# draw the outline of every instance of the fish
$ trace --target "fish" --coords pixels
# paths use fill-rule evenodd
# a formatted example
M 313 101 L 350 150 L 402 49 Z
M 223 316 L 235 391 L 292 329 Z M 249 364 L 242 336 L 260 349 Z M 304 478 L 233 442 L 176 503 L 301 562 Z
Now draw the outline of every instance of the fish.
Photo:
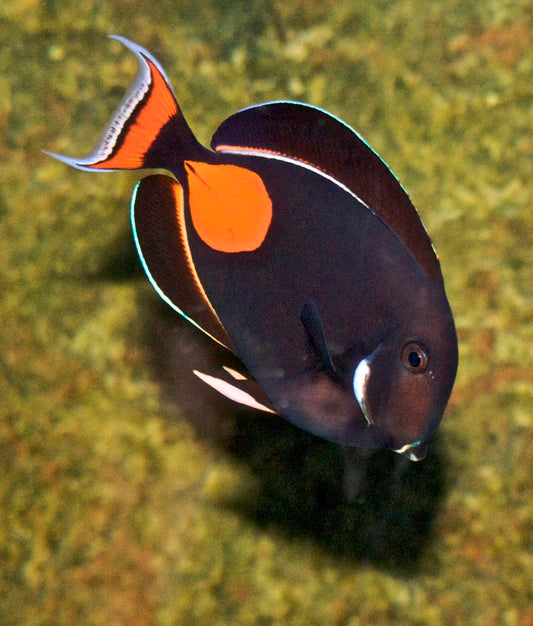
M 158 170 L 143 177 L 134 187 L 130 210 L 134 241 L 145 273 L 157 293 L 170 307 L 238 358 L 239 369 L 227 366 L 216 372 L 193 370 L 198 379 L 234 402 L 265 412 L 278 414 L 301 429 L 345 447 L 390 449 L 414 461 L 424 459 L 429 442 L 438 428 L 451 393 L 458 365 L 458 346 L 453 316 L 445 291 L 440 262 L 414 205 L 390 168 L 354 129 L 333 115 L 310 104 L 282 100 L 245 107 L 221 123 L 208 148 L 199 143 L 185 119 L 168 78 L 159 61 L 144 48 L 120 36 L 111 36 L 135 54 L 139 65 L 137 77 L 119 105 L 95 150 L 85 159 L 47 153 L 72 167 L 93 172 L 142 169 Z

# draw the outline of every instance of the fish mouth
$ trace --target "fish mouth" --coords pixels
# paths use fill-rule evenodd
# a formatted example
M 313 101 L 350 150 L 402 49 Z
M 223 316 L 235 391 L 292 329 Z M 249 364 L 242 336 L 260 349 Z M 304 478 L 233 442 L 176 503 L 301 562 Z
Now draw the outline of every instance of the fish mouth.
M 406 457 L 410 460 L 416 462 L 423 460 L 427 454 L 428 448 L 427 444 L 421 441 L 417 441 L 410 444 L 407 444 L 398 449 L 392 449 L 396 453 Z

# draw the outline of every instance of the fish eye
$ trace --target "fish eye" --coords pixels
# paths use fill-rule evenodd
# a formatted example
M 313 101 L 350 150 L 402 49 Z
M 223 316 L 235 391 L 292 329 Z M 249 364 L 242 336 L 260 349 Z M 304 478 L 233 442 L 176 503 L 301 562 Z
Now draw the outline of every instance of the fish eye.
M 402 363 L 407 370 L 413 373 L 422 373 L 426 371 L 429 363 L 429 352 L 423 344 L 416 342 L 409 342 L 402 348 L 401 355 L 401 359 Z

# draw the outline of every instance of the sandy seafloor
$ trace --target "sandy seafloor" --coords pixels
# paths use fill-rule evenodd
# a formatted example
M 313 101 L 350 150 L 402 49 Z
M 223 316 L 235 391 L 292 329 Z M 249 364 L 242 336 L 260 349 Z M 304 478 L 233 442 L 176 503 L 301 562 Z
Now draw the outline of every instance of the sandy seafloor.
M 3 0 L 0 4 L 0 316 L 0 624 L 10 624 L 288 624 L 498 624 L 533 625 L 532 489 L 533 307 L 533 23 L 531 3 L 525 0 L 362 2 L 344 0 L 169 2 Z M 326 108 L 356 128 L 391 166 L 413 198 L 439 253 L 460 340 L 460 369 L 440 433 L 423 463 L 402 463 L 390 452 L 342 455 L 342 451 L 275 419 L 236 409 L 195 382 L 189 370 L 215 355 L 207 341 L 164 307 L 141 274 L 129 233 L 128 203 L 137 173 L 92 174 L 75 171 L 41 154 L 42 148 L 75 156 L 88 155 L 137 69 L 134 56 L 105 35 L 119 33 L 149 48 L 165 66 L 191 126 L 205 143 L 224 118 L 243 106 L 271 99 L 298 99 Z

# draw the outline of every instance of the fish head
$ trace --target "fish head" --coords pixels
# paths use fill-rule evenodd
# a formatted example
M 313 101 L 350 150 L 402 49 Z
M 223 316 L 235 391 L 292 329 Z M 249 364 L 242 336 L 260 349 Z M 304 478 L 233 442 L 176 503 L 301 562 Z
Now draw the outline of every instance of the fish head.
M 413 311 L 408 323 L 398 326 L 388 332 L 369 354 L 360 360 L 353 371 L 353 392 L 377 446 L 391 449 L 413 460 L 421 460 L 425 455 L 426 443 L 435 432 L 441 420 L 454 383 L 458 362 L 457 338 L 452 315 L 445 298 L 429 307 L 425 306 Z

